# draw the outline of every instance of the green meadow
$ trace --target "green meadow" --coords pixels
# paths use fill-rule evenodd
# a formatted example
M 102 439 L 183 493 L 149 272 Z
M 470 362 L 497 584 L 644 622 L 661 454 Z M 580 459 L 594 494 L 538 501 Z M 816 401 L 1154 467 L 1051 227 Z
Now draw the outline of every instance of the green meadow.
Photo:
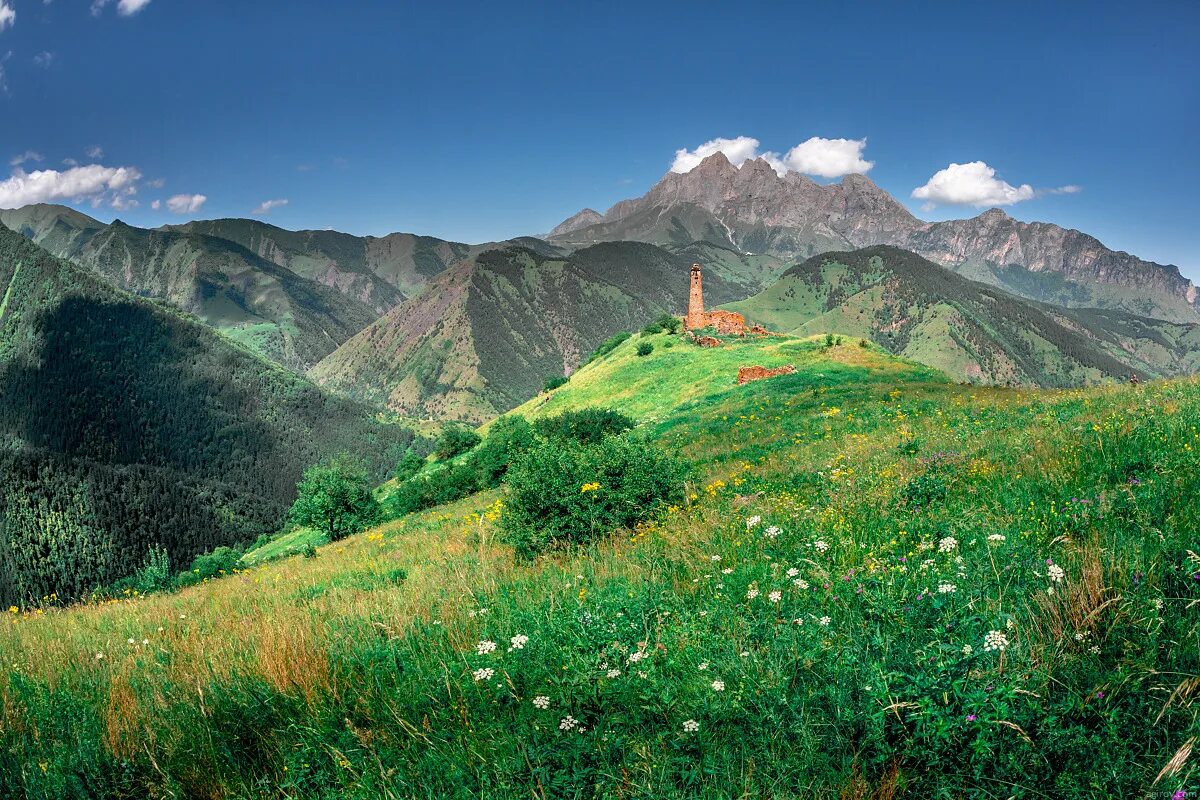
M 639 436 L 693 466 L 682 501 L 590 545 L 518 561 L 502 536 L 505 488 L 406 516 L 331 544 L 297 531 L 250 554 L 236 573 L 173 593 L 120 596 L 104 603 L 10 609 L 0 631 L 0 796 L 19 798 L 1041 798 L 1184 797 L 1200 790 L 1200 474 L 1200 383 L 1193 379 L 1059 391 L 995 389 L 961 385 L 854 338 L 751 337 L 706 349 L 664 333 L 634 337 L 513 413 L 533 419 L 586 408 L 610 408 L 637 419 Z M 787 365 L 797 372 L 737 387 L 737 367 Z

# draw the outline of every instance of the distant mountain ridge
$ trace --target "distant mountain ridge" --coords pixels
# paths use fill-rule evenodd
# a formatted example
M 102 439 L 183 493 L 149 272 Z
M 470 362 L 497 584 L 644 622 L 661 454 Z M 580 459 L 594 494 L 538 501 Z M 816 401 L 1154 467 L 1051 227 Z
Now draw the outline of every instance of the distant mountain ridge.
M 805 258 L 822 252 L 888 244 L 911 250 L 969 277 L 999 286 L 1024 297 L 1073 306 L 1111 308 L 1178 322 L 1200 322 L 1199 290 L 1173 266 L 1157 264 L 1108 248 L 1089 235 L 1047 223 L 1023 223 L 995 208 L 969 219 L 929 223 L 916 218 L 902 204 L 863 175 L 848 175 L 838 183 L 821 184 L 791 171 L 780 177 L 764 159 L 753 159 L 736 168 L 723 153 L 715 153 L 686 174 L 669 172 L 642 197 L 618 202 L 602 215 L 585 209 L 555 228 L 548 238 L 556 244 L 578 247 L 601 241 L 626 240 L 681 244 L 697 240 L 721 243 L 745 252 L 772 254 L 786 259 Z
M 828 332 L 870 339 L 894 353 L 942 370 L 957 380 L 988 384 L 1064 387 L 1111 380 L 1175 376 L 1200 371 L 1200 326 L 1139 317 L 1115 310 L 1063 308 L 1014 296 L 996 287 L 970 280 L 910 252 L 884 244 L 862 249 L 821 254 L 787 270 L 775 284 L 749 299 L 726 305 L 771 328 L 802 336 Z
M 616 242 L 580 249 L 568 255 L 552 255 L 518 246 L 486 251 L 436 277 L 426 289 L 362 331 L 316 365 L 308 374 L 322 385 L 410 416 L 432 416 L 482 422 L 536 395 L 547 376 L 569 373 L 605 339 L 617 331 L 638 329 L 661 313 L 678 313 L 686 304 L 690 255 L 638 242 Z M 712 303 L 728 302 L 746 296 L 749 287 L 715 269 L 706 277 L 706 293 Z M 735 263 L 738 255 L 726 251 L 726 263 Z

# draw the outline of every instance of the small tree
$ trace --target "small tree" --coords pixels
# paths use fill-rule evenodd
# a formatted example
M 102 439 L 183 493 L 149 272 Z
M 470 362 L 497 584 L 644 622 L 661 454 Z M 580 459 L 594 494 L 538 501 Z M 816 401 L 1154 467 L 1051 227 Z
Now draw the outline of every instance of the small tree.
M 550 392 L 566 384 L 569 380 L 566 376 L 560 375 L 552 375 L 546 377 L 543 384 L 543 392 Z
M 435 456 L 440 460 L 447 460 L 470 450 L 480 443 L 481 438 L 475 431 L 460 423 L 452 422 L 444 427 L 435 447 Z
M 426 460 L 410 449 L 405 454 L 395 467 L 393 474 L 395 478 L 398 482 L 402 482 L 416 474 L 425 466 Z
M 640 357 L 648 356 L 654 349 L 651 343 L 643 341 L 638 343 L 636 347 L 636 354 Z
M 380 509 L 373 495 L 371 482 L 364 467 L 343 455 L 308 468 L 298 488 L 298 496 L 291 510 L 291 518 L 297 524 L 321 530 L 331 541 L 340 540 L 377 522 L 380 517 Z
M 669 314 L 664 314 L 657 319 L 655 323 L 662 330 L 672 334 L 677 334 L 681 327 L 681 319 Z

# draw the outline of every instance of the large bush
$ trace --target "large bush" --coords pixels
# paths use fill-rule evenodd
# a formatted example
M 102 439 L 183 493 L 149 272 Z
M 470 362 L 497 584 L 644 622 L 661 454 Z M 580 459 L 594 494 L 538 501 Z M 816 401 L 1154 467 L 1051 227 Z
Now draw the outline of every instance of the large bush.
M 619 412 L 600 408 L 587 408 L 577 411 L 568 411 L 552 417 L 542 418 L 535 423 L 535 431 L 543 437 L 561 439 L 570 439 L 585 443 L 597 443 L 605 436 L 619 435 L 635 427 L 635 421 Z
M 600 344 L 584 363 L 586 364 L 591 362 L 606 355 L 614 350 L 621 344 L 633 335 L 629 332 L 622 331 L 615 334 Z
M 475 431 L 460 423 L 451 422 L 445 426 L 436 444 L 435 453 L 436 458 L 440 460 L 447 460 L 470 450 L 480 443 L 481 437 Z
M 291 510 L 291 519 L 298 524 L 314 528 L 324 533 L 331 541 L 337 541 L 374 524 L 379 520 L 379 508 L 372 492 L 373 483 L 364 466 L 343 455 L 311 467 L 306 471 L 298 489 L 298 496 Z
M 506 539 L 522 558 L 532 558 L 551 548 L 591 542 L 617 529 L 632 526 L 651 515 L 662 505 L 682 498 L 685 466 L 641 439 L 608 436 L 591 445 L 569 440 L 547 440 L 523 454 L 509 470 L 504 480 L 507 490 L 501 524 Z

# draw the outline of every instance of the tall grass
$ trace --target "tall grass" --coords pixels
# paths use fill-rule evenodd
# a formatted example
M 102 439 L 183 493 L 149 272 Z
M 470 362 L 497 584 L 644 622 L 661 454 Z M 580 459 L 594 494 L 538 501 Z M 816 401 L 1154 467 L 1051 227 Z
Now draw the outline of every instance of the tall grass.
M 623 403 L 661 444 L 701 465 L 686 500 L 660 518 L 581 550 L 519 566 L 496 538 L 497 492 L 476 496 L 320 548 L 318 558 L 290 558 L 180 592 L 101 605 L 10 614 L 0 642 L 0 797 L 886 797 L 1135 797 L 1195 790 L 1200 666 L 1200 510 L 1197 506 L 1200 384 L 1190 381 L 1056 393 L 959 388 L 857 345 L 819 350 L 783 341 L 765 345 L 800 371 L 740 388 L 722 382 L 740 344 L 705 362 L 681 344 L 637 359 L 631 341 L 571 379 L 539 413 L 594 400 L 608 379 L 616 396 L 660 358 L 679 358 L 642 397 Z M 773 351 L 746 349 L 763 366 Z

